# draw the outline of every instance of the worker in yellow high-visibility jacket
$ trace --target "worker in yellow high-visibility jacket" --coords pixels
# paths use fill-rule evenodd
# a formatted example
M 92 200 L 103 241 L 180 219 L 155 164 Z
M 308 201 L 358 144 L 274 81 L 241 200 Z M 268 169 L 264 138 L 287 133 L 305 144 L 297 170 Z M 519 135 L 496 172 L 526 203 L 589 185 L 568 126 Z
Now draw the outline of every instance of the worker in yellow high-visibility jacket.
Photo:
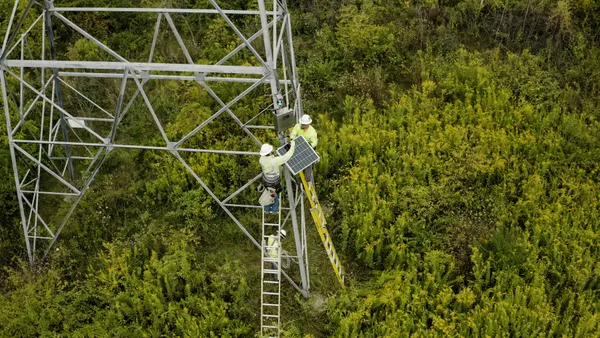
M 270 258 L 275 259 L 279 258 L 280 249 L 281 245 L 281 241 L 286 238 L 286 231 L 282 229 L 278 234 L 272 235 L 268 237 L 266 245 L 266 250 L 265 255 Z M 271 267 L 273 270 L 277 270 L 277 265 L 275 262 L 271 262 Z
M 314 127 L 311 126 L 312 120 L 309 115 L 304 114 L 300 119 L 299 123 L 294 126 L 290 133 L 290 139 L 293 139 L 299 136 L 304 136 L 304 137 L 314 150 L 318 143 L 317 133 Z M 312 164 L 303 171 L 308 182 L 314 183 L 314 179 L 313 175 Z
M 274 147 L 269 144 L 262 144 L 260 152 L 261 156 L 259 160 L 262 170 L 262 182 L 265 187 L 275 189 L 276 193 L 273 204 L 264 206 L 265 213 L 279 213 L 279 192 L 281 189 L 281 173 L 283 164 L 291 158 L 295 149 L 295 142 L 291 141 L 290 148 L 284 156 L 275 156 L 273 153 Z

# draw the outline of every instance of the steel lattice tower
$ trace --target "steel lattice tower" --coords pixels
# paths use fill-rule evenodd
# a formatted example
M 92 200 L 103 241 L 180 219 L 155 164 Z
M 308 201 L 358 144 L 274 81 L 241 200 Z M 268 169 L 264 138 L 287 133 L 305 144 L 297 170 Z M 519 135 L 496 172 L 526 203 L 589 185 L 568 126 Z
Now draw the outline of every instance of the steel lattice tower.
M 285 114 L 294 121 L 303 113 L 292 39 L 290 16 L 285 1 L 258 0 L 254 9 L 224 9 L 214 0 L 207 0 L 205 9 L 150 8 L 69 8 L 56 6 L 53 1 L 15 0 L 0 54 L 0 77 L 4 112 L 23 229 L 30 263 L 45 259 L 76 207 L 89 188 L 106 159 L 114 149 L 140 149 L 162 151 L 175 157 L 260 251 L 261 245 L 234 214 L 234 210 L 260 208 L 259 204 L 233 204 L 233 200 L 259 180 L 260 172 L 228 196 L 218 196 L 189 161 L 191 155 L 200 154 L 218 154 L 222 156 L 247 156 L 258 163 L 258 149 L 266 138 L 256 134 L 270 129 L 276 131 L 281 144 L 286 136 L 281 125 L 276 130 L 273 124 Z M 162 81 L 184 81 L 199 86 L 219 107 L 181 137 L 170 136 L 159 112 L 155 111 L 147 87 Z M 148 43 L 150 55 L 126 57 L 84 29 L 82 23 L 76 21 L 77 13 L 88 15 L 141 15 L 154 17 L 154 33 Z M 196 29 L 226 30 L 233 37 L 230 50 L 218 60 L 201 61 L 188 49 L 189 43 L 177 18 L 182 17 L 218 16 L 223 24 L 217 27 L 192 27 Z M 286 169 L 285 178 L 289 206 L 285 209 L 293 230 L 300 280 L 299 284 L 284 273 L 289 282 L 307 298 L 309 293 L 309 284 L 303 193 Z M 248 140 L 246 149 L 211 149 L 209 141 L 205 148 L 187 147 L 185 142 L 226 119 Z M 142 105 L 161 138 L 161 144 L 147 145 L 120 138 L 123 123 L 134 108 Z M 61 42 L 57 30 L 75 32 L 93 49 L 104 56 L 91 60 L 71 55 L 65 59 L 65 43 Z M 268 94 L 269 106 L 249 117 L 236 111 L 236 104 L 255 95 L 261 89 Z M 104 87 L 111 86 L 117 94 L 114 100 L 96 100 L 83 92 L 87 84 L 97 81 Z M 159 54 L 161 39 L 167 33 L 179 47 L 173 60 Z M 216 86 L 242 88 L 231 98 L 225 98 L 216 90 Z M 254 18 L 255 31 L 241 27 L 239 17 Z M 88 108 L 80 109 L 68 102 L 78 102 Z M 242 53 L 252 56 L 252 61 L 237 56 Z

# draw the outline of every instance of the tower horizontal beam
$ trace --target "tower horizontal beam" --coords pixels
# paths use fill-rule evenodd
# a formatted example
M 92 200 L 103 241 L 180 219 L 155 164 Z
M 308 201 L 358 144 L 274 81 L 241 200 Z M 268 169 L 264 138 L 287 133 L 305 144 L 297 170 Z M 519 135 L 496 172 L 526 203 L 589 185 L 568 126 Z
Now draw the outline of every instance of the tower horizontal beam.
M 59 145 L 82 146 L 96 147 L 129 149 L 152 150 L 175 151 L 198 153 L 209 153 L 235 155 L 242 155 L 259 156 L 260 152 L 241 151 L 231 150 L 209 149 L 186 148 L 172 147 L 167 147 L 151 146 L 127 144 L 102 143 L 80 142 L 49 141 L 44 141 L 27 139 L 14 139 L 9 142 L 15 144 L 30 144 Z
M 230 77 L 212 77 L 208 76 L 204 77 L 200 77 L 188 75 L 170 75 L 150 74 L 146 77 L 151 80 L 168 80 L 197 81 L 201 79 L 205 82 L 223 82 L 246 83 L 254 83 L 261 80 L 261 78 L 252 78 Z M 97 78 L 115 78 L 122 79 L 124 75 L 123 73 L 109 73 L 87 72 L 65 72 L 61 71 L 57 74 L 61 77 L 74 77 Z M 279 80 L 283 84 L 291 84 L 291 80 Z M 135 74 L 127 74 L 126 78 L 134 78 Z
M 102 7 L 104 8 L 86 7 L 55 7 L 53 8 L 49 8 L 48 11 L 55 12 L 117 12 L 121 13 L 125 12 L 136 13 L 173 13 L 196 14 L 220 14 L 216 9 L 187 9 L 165 8 L 110 8 Z M 230 15 L 259 15 L 261 11 L 253 10 L 223 10 L 224 13 Z M 266 11 L 267 15 L 272 15 L 276 12 Z
M 106 62 L 100 61 L 66 61 L 44 60 L 6 60 L 2 63 L 8 67 L 40 68 L 63 69 L 119 70 L 146 71 L 183 72 L 198 72 L 221 73 L 236 74 L 263 75 L 268 72 L 264 67 L 241 66 L 215 65 L 187 64 L 155 63 Z

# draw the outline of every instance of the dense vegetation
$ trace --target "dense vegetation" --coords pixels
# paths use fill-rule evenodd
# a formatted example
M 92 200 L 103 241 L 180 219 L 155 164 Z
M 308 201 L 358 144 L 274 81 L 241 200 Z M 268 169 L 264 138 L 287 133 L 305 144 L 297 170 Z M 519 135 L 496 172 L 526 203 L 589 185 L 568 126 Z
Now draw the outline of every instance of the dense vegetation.
M 322 159 L 315 172 L 321 200 L 327 203 L 329 226 L 348 272 L 349 288 L 339 291 L 316 236 L 311 248 L 311 272 L 315 297 L 304 301 L 289 287 L 283 310 L 286 336 L 388 337 L 405 336 L 600 337 L 600 3 L 588 0 L 530 1 L 333 1 L 291 1 L 297 55 L 306 112 L 314 116 Z M 254 248 L 174 159 L 151 151 L 114 152 L 93 186 L 94 193 L 82 201 L 47 263 L 31 269 L 25 261 L 4 122 L 0 126 L 0 176 L 0 216 L 0 312 L 0 336 L 254 336 L 258 330 L 258 260 Z M 153 105 L 165 113 L 169 135 L 181 135 L 215 108 L 210 98 L 191 84 L 175 83 L 153 89 Z M 152 35 L 154 16 L 127 20 L 107 15 L 87 19 L 85 27 L 124 54 L 135 55 L 147 47 L 137 40 Z M 256 174 L 258 166 L 247 159 L 199 154 L 192 164 L 208 178 L 214 191 L 228 193 Z M 192 29 L 199 57 L 209 60 L 226 48 L 227 39 L 208 30 Z M 221 130 L 212 129 L 190 144 L 198 147 L 209 139 L 224 147 L 242 142 L 243 136 L 221 137 L 228 124 Z M 67 54 L 93 58 L 99 51 L 59 30 L 70 45 Z M 264 105 L 264 101 L 242 102 L 236 111 L 251 116 Z M 148 124 L 126 124 L 128 138 L 142 137 Z M 0 27 L 5 31 L 12 3 L 0 3 Z M 171 6 L 205 8 L 204 2 L 168 1 Z M 253 1 L 229 1 L 228 8 L 256 7 Z M 93 6 L 132 6 L 129 2 L 103 0 Z M 188 23 L 209 28 L 222 23 L 206 21 Z M 67 5 L 88 6 L 88 0 L 69 0 Z

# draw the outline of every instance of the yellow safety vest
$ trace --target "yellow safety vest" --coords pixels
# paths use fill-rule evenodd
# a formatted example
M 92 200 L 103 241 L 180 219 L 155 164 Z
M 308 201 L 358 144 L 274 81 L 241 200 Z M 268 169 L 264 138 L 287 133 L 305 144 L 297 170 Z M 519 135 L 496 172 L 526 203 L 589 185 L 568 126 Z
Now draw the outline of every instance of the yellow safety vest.
M 310 126 L 305 130 L 301 129 L 301 124 L 296 124 L 292 130 L 290 134 L 291 139 L 293 139 L 297 137 L 298 136 L 304 136 L 304 138 L 308 141 L 310 145 L 314 148 L 316 147 L 318 142 L 317 133 L 314 127 Z
M 273 258 L 277 258 L 278 256 L 278 249 L 280 245 L 279 241 L 278 241 L 277 237 L 272 235 L 268 238 L 267 242 L 267 246 L 272 248 L 267 249 L 267 253 L 268 257 Z

